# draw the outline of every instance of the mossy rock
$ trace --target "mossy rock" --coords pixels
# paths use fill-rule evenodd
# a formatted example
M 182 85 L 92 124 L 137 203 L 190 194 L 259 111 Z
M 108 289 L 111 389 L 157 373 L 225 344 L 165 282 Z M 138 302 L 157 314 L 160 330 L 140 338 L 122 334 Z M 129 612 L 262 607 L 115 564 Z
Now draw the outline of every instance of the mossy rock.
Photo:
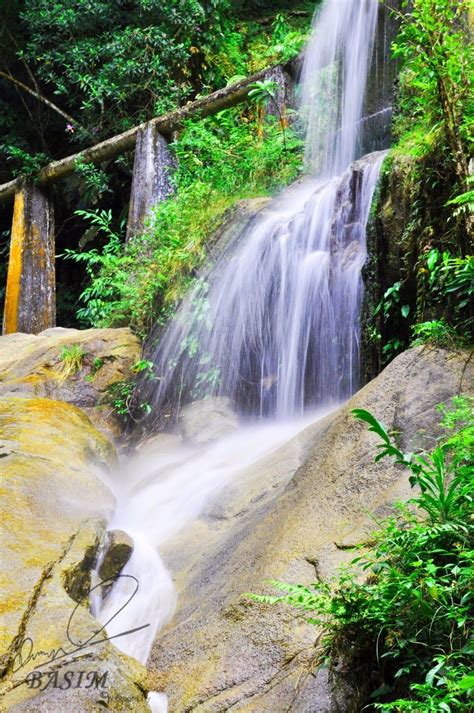
M 2 553 L 1 600 L 0 709 L 11 711 L 45 711 L 52 712 L 98 710 L 106 700 L 113 710 L 149 711 L 145 696 L 145 672 L 140 665 L 122 654 L 108 641 L 83 649 L 73 645 L 71 640 L 85 642 L 100 626 L 89 613 L 90 572 L 108 520 L 115 507 L 115 499 L 105 484 L 110 469 L 116 466 L 115 449 L 81 410 L 69 404 L 45 398 L 0 398 L 0 467 L 2 472 L 0 510 Z M 75 685 L 81 670 L 97 673 L 100 678 L 107 672 L 107 686 L 80 687 L 64 690 L 66 671 L 71 671 Z M 28 686 L 26 680 L 37 671 L 56 671 L 58 679 L 47 686 L 48 678 L 44 677 L 41 687 Z M 69 655 L 60 656 L 61 649 Z
M 17 333 L 0 337 L 0 396 L 43 397 L 67 402 L 79 407 L 87 413 L 95 425 L 109 437 L 120 437 L 122 425 L 108 402 L 108 389 L 112 384 L 129 379 L 131 375 L 131 366 L 140 358 L 141 348 L 139 340 L 128 328 L 79 330 L 75 329 L 53 328 L 36 335 Z

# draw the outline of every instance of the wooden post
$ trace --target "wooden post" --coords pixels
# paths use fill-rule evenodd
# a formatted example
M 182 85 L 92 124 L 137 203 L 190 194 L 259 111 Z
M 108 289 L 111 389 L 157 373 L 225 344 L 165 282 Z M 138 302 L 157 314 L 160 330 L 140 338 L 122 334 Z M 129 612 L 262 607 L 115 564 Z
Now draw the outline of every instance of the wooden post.
M 168 142 L 158 131 L 156 127 L 150 122 L 138 130 L 137 135 L 127 228 L 127 241 L 142 231 L 147 217 L 153 207 L 168 197 L 173 191 L 170 176 L 173 165 L 173 160 L 168 147 Z
M 3 334 L 20 332 L 36 334 L 55 325 L 55 250 L 53 205 L 44 191 L 31 183 L 26 183 L 15 192 L 14 210 L 12 227 L 4 313 Z
M 294 107 L 295 102 L 294 95 L 293 83 L 289 75 L 285 72 L 281 66 L 277 66 L 268 70 L 264 77 L 264 81 L 273 81 L 277 88 L 274 94 L 275 98 L 268 100 L 265 109 L 265 115 L 275 117 L 281 122 L 283 126 L 289 124 L 286 110 Z

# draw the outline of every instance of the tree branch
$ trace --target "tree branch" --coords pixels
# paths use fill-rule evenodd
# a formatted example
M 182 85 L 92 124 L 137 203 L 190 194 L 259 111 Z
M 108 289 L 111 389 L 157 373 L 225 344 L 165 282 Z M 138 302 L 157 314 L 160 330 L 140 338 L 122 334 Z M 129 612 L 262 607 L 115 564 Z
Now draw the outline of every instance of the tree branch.
M 24 91 L 28 92 L 31 95 L 67 120 L 70 124 L 81 127 L 76 120 L 42 95 L 7 73 L 0 70 L 0 77 L 12 83 Z

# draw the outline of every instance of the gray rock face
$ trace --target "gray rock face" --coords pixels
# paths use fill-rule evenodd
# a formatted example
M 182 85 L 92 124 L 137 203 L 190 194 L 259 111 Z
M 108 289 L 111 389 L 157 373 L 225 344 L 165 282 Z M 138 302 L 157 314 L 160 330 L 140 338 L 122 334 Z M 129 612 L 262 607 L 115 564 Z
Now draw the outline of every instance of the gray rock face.
M 238 484 L 225 492 L 220 508 L 215 504 L 195 525 L 169 543 L 163 554 L 178 587 L 178 608 L 173 620 L 156 640 L 149 665 L 153 689 L 167 692 L 172 712 L 214 713 L 228 711 L 252 713 L 323 713 L 359 710 L 349 691 L 334 696 L 324 670 L 318 671 L 318 637 L 321 633 L 288 608 L 261 605 L 245 599 L 244 592 L 275 593 L 266 582 L 273 579 L 304 584 L 331 577 L 340 565 L 355 556 L 347 547 L 366 542 L 373 527 L 372 512 L 378 518 L 388 515 L 395 500 L 408 499 L 410 492 L 407 473 L 387 460 L 374 464 L 376 437 L 351 415 L 352 408 L 367 408 L 389 428 L 400 432 L 400 443 L 405 450 L 433 445 L 433 438 L 440 434 L 437 404 L 473 387 L 473 366 L 465 355 L 423 348 L 406 351 L 344 406 L 313 425 L 263 463 L 255 465 L 259 478 L 244 475 Z
M 107 537 L 106 552 L 102 560 L 99 572 L 101 579 L 106 579 L 117 576 L 128 561 L 133 551 L 133 540 L 127 533 L 120 530 L 114 530 L 107 533 Z
M 126 239 L 131 240 L 143 231 L 147 220 L 150 216 L 152 208 L 164 200 L 173 193 L 173 187 L 171 181 L 171 175 L 173 168 L 173 158 L 168 147 L 168 141 L 158 133 L 156 126 L 149 122 L 138 129 L 136 142 L 132 184 L 130 200 Z
M 195 446 L 201 446 L 216 440 L 238 428 L 238 419 L 231 407 L 230 399 L 224 397 L 213 397 L 190 403 L 182 409 L 178 422 L 183 440 Z

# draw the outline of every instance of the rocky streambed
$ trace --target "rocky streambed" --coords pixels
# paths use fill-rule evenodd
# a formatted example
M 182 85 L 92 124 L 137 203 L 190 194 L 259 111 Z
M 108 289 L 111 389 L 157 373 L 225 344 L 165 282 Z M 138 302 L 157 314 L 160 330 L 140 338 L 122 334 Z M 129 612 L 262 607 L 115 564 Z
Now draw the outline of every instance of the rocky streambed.
M 353 692 L 340 681 L 334 691 L 325 669 L 316 667 L 319 632 L 286 609 L 252 603 L 242 595 L 246 592 L 270 592 L 266 581 L 276 579 L 305 584 L 332 576 L 340 564 L 353 557 L 352 547 L 368 541 L 375 517 L 386 516 L 395 500 L 408 498 L 407 473 L 388 462 L 373 464 L 375 437 L 349 413 L 353 407 L 370 409 L 390 429 L 397 429 L 403 449 L 430 447 L 439 433 L 437 404 L 473 387 L 473 367 L 467 354 L 422 348 L 406 351 L 343 406 L 306 427 L 300 433 L 239 472 L 191 522 L 165 542 L 160 553 L 177 591 L 177 609 L 168 624 L 158 633 L 146 667 L 120 651 L 101 631 L 89 608 L 89 592 L 96 584 L 94 569 L 107 526 L 115 507 L 112 483 L 118 464 L 113 438 L 121 445 L 119 425 L 103 398 L 107 385 L 128 377 L 141 347 L 128 330 L 51 330 L 39 336 L 14 335 L 0 339 L 0 432 L 2 580 L 1 694 L 4 711 L 148 711 L 148 691 L 166 691 L 171 713 L 232 711 L 279 712 L 350 711 L 358 706 Z M 231 411 L 205 403 L 184 423 L 184 432 L 197 458 L 213 434 L 238 428 Z M 114 577 L 131 554 L 126 536 L 116 532 L 109 540 L 109 554 L 100 573 L 102 578 Z M 64 374 L 64 349 L 80 343 L 83 356 L 76 368 Z M 150 458 L 179 436 L 153 437 L 140 450 Z

